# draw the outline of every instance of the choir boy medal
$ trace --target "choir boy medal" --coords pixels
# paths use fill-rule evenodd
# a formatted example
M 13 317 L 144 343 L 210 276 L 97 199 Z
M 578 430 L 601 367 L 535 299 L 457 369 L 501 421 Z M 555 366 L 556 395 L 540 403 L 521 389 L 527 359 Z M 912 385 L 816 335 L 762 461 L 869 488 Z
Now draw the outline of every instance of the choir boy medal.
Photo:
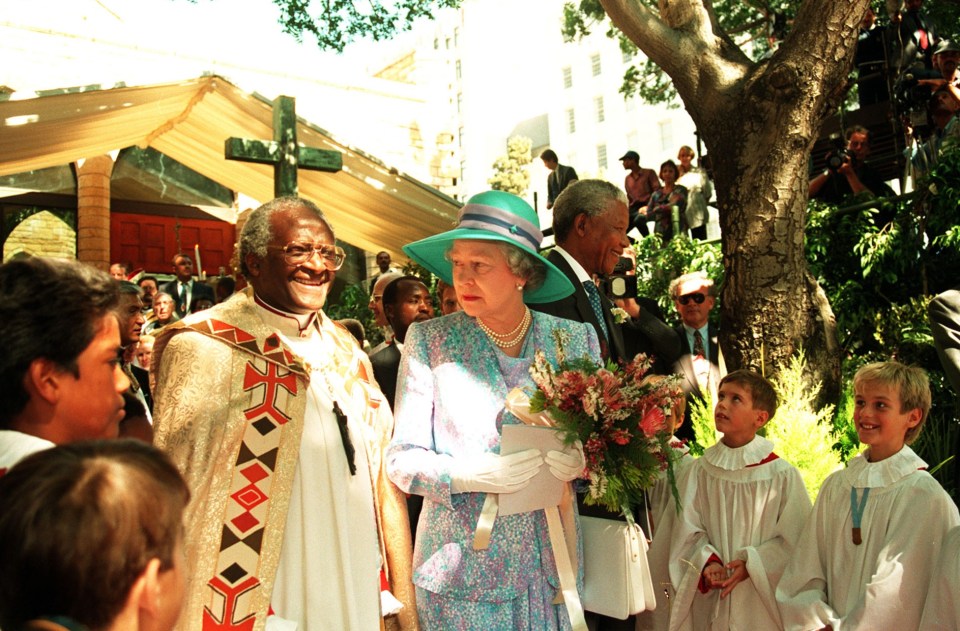
M 870 489 L 864 488 L 862 496 L 858 498 L 857 488 L 851 488 L 852 535 L 852 542 L 856 545 L 862 544 L 861 525 L 863 514 L 868 497 Z

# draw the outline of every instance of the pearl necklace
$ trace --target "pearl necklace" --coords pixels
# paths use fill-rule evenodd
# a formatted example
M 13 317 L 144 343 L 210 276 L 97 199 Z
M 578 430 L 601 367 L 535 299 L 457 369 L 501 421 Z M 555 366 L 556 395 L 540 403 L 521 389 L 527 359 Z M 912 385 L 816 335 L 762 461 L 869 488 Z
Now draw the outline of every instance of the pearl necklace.
M 525 307 L 525 312 L 520 322 L 514 330 L 507 333 L 501 334 L 495 332 L 482 322 L 481 318 L 477 317 L 477 322 L 480 327 L 487 335 L 499 348 L 506 349 L 514 347 L 521 343 L 525 337 L 532 321 L 530 310 Z

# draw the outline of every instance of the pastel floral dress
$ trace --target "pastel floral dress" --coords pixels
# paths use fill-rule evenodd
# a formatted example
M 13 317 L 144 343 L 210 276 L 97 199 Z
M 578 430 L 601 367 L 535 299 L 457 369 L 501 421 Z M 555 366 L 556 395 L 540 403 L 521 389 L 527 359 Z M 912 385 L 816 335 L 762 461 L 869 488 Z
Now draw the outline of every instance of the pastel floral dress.
M 516 386 L 534 391 L 528 371 L 535 349 L 543 349 L 556 365 L 553 331 L 561 327 L 571 334 L 566 350 L 569 357 L 588 356 L 599 363 L 601 349 L 591 326 L 532 311 L 533 323 L 518 359 L 502 354 L 470 317 L 463 312 L 413 325 L 407 333 L 398 380 L 395 434 L 386 455 L 387 474 L 403 491 L 424 496 L 413 559 L 420 622 L 422 629 L 450 631 L 465 629 L 540 631 L 571 628 L 565 607 L 552 604 L 560 588 L 543 510 L 496 518 L 487 550 L 473 550 L 473 536 L 486 493 L 451 493 L 451 471 L 458 463 L 486 452 L 499 453 L 502 425 L 521 422 L 503 408 L 507 393 Z

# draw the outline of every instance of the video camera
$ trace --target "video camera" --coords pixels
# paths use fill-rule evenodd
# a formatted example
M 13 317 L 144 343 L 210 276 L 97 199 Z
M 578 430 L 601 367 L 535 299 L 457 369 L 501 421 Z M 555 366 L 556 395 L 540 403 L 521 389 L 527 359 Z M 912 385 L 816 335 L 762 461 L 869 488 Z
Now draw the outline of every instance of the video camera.
M 621 256 L 612 273 L 602 281 L 602 286 L 603 290 L 610 299 L 631 298 L 637 298 L 637 276 L 625 273 L 634 270 L 634 264 L 632 258 Z
M 915 136 L 919 138 L 926 138 L 934 131 L 928 115 L 929 104 L 932 97 L 932 90 L 928 85 L 920 84 L 919 79 L 936 78 L 940 75 L 924 70 L 906 71 L 898 77 L 893 88 L 895 110 L 899 117 L 912 129 Z

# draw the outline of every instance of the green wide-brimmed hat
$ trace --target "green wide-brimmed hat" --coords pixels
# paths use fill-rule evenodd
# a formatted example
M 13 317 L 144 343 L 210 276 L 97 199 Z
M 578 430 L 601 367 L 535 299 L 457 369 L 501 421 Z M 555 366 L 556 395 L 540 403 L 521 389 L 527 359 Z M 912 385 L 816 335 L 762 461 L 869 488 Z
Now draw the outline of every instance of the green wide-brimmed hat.
M 546 278 L 538 289 L 524 291 L 524 301 L 530 303 L 541 303 L 555 301 L 571 295 L 574 291 L 572 283 L 560 270 L 537 252 L 543 237 L 537 214 L 529 204 L 515 195 L 501 191 L 489 191 L 472 196 L 460 210 L 457 228 L 404 246 L 403 251 L 411 258 L 448 283 L 452 284 L 452 266 L 446 255 L 453 242 L 460 239 L 498 241 L 510 244 L 532 255 L 546 267 Z

